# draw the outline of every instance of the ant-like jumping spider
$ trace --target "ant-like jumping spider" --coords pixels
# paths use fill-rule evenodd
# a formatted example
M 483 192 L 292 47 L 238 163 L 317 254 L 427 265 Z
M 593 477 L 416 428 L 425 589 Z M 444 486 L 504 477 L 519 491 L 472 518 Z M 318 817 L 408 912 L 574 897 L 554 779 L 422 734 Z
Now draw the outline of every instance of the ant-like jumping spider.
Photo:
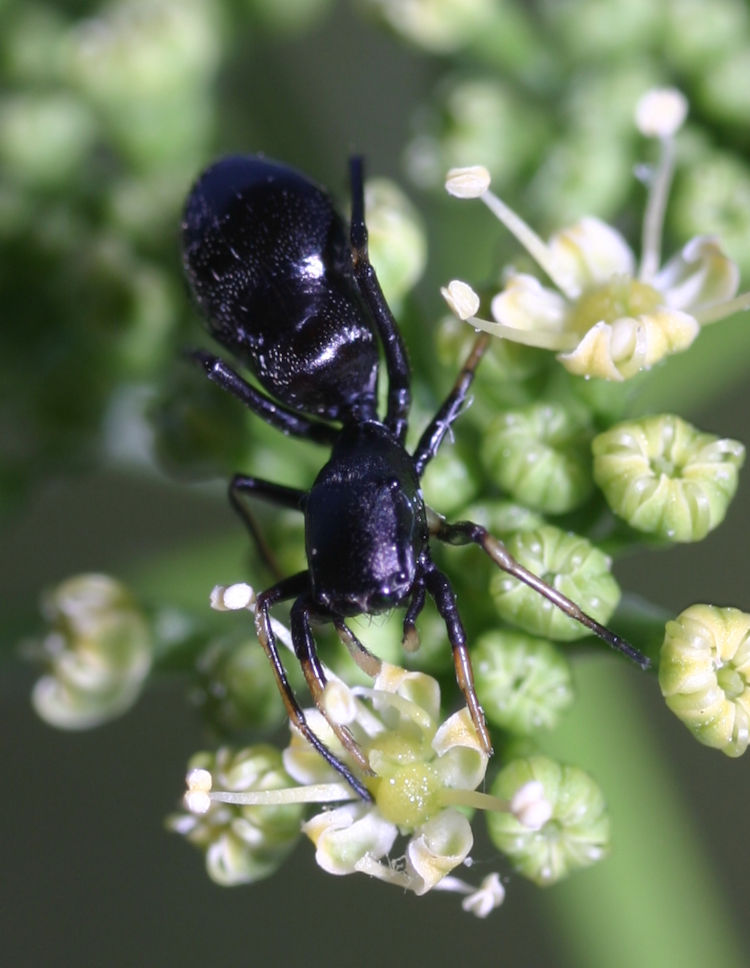
M 445 624 L 452 649 L 457 679 L 484 749 L 491 754 L 491 742 L 475 689 L 464 629 L 450 582 L 430 558 L 430 538 L 453 544 L 476 543 L 505 571 L 527 584 L 612 646 L 646 668 L 648 659 L 513 559 L 502 544 L 479 525 L 468 521 L 451 524 L 424 504 L 419 481 L 463 405 L 488 337 L 479 336 L 453 387 L 411 454 L 404 447 L 410 403 L 410 376 L 405 347 L 368 257 L 361 158 L 350 162 L 352 202 L 350 238 L 327 193 L 294 169 L 255 155 L 222 158 L 200 176 L 187 201 L 183 225 L 184 263 L 189 282 L 214 338 L 254 375 L 267 394 L 246 381 L 222 359 L 201 350 L 194 354 L 211 379 L 280 431 L 329 446 L 332 454 L 308 492 L 239 473 L 231 479 L 230 501 L 255 537 L 258 532 L 240 497 L 250 495 L 305 514 L 307 570 L 283 579 L 257 596 L 256 619 L 257 636 L 269 659 L 291 722 L 363 799 L 371 799 L 363 782 L 322 743 L 309 726 L 289 684 L 268 614 L 275 603 L 292 599 L 290 634 L 313 700 L 326 716 L 322 699 L 326 678 L 316 650 L 311 622 L 331 622 L 363 669 L 372 672 L 376 661 L 346 625 L 346 618 L 405 606 L 404 638 L 415 642 L 415 624 L 429 592 Z M 329 723 L 364 774 L 370 772 L 365 757 L 344 725 Z M 387 413 L 382 420 L 376 411 L 380 344 L 388 373 Z

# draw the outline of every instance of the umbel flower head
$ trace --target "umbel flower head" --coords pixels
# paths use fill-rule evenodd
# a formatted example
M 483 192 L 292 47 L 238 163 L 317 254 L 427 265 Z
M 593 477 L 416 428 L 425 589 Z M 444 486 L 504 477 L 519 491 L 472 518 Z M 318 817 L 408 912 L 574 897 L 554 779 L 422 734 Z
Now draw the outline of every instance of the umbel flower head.
M 686 116 L 687 102 L 677 90 L 652 90 L 639 101 L 635 118 L 641 133 L 660 141 L 660 163 L 648 174 L 648 196 L 643 225 L 640 264 L 620 232 L 595 217 L 585 217 L 544 242 L 526 223 L 490 191 L 490 173 L 480 166 L 450 170 L 446 184 L 448 192 L 459 198 L 480 198 L 524 246 L 555 286 L 545 286 L 533 275 L 508 269 L 504 288 L 491 302 L 492 321 L 478 317 L 479 300 L 468 285 L 456 279 L 441 291 L 455 314 L 477 328 L 514 341 L 557 351 L 560 362 L 573 374 L 623 381 L 654 365 L 666 355 L 688 349 L 702 326 L 750 307 L 750 292 L 736 297 L 740 273 L 713 236 L 696 236 L 662 265 L 661 244 L 665 208 L 674 165 L 674 136 Z
M 248 812 L 312 804 L 321 807 L 297 827 L 315 844 L 317 865 L 338 876 L 360 872 L 420 895 L 437 888 L 464 894 L 463 908 L 483 917 L 500 904 L 505 894 L 497 874 L 489 876 L 475 889 L 451 873 L 466 862 L 474 840 L 466 812 L 476 808 L 513 813 L 525 829 L 539 829 L 551 816 L 541 783 L 521 784 L 506 800 L 475 790 L 484 779 L 488 760 L 466 707 L 441 721 L 439 684 L 432 677 L 383 662 L 372 686 L 350 688 L 332 675 L 324 695 L 326 717 L 317 709 L 305 710 L 309 725 L 336 756 L 347 762 L 347 754 L 330 723 L 345 724 L 366 756 L 373 774 L 364 779 L 373 800 L 362 801 L 296 730 L 279 763 L 265 769 L 227 769 L 225 765 L 243 761 L 268 763 L 268 751 L 247 750 L 236 758 L 224 751 L 212 767 L 205 754 L 191 764 L 185 805 L 188 812 L 173 819 L 169 825 L 206 850 L 209 875 L 227 884 L 264 876 L 288 847 L 288 841 L 275 835 L 279 825 L 271 822 L 272 838 L 269 842 L 261 823 L 253 821 L 253 837 L 248 836 Z M 215 790 L 216 780 L 228 789 Z

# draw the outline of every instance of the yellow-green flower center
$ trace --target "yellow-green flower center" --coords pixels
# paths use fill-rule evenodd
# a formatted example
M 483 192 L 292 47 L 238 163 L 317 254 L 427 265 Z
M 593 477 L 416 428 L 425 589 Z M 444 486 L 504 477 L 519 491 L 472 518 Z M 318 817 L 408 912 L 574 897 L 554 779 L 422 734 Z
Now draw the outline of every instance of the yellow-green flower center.
M 735 700 L 742 696 L 746 688 L 746 683 L 744 678 L 732 663 L 728 663 L 717 670 L 717 682 L 728 700 Z
M 382 777 L 375 792 L 375 802 L 382 816 L 402 829 L 413 829 L 423 824 L 443 808 L 440 799 L 441 780 L 437 770 L 429 764 L 421 762 L 415 762 L 397 769 L 393 774 Z
M 599 286 L 586 289 L 570 311 L 568 328 L 578 333 L 583 334 L 600 321 L 611 323 L 622 317 L 635 317 L 655 311 L 664 302 L 661 294 L 652 286 L 627 276 L 616 276 Z

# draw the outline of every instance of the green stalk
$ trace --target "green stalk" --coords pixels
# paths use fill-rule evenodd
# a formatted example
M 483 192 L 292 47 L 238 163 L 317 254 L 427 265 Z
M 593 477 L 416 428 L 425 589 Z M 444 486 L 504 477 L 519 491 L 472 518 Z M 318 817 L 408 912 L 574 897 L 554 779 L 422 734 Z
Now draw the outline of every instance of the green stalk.
M 639 700 L 643 689 L 655 686 L 652 679 L 612 669 L 612 663 L 596 660 L 576 665 L 579 698 L 569 718 L 555 734 L 552 752 L 561 759 L 575 762 L 591 772 L 604 789 L 612 817 L 614 845 L 611 856 L 592 870 L 577 874 L 545 895 L 550 917 L 557 921 L 562 964 L 585 968 L 663 968 L 670 965 L 693 968 L 715 965 L 725 968 L 747 968 L 750 958 L 739 937 L 721 882 L 704 849 L 704 835 L 697 827 L 667 759 L 667 749 L 659 743 Z

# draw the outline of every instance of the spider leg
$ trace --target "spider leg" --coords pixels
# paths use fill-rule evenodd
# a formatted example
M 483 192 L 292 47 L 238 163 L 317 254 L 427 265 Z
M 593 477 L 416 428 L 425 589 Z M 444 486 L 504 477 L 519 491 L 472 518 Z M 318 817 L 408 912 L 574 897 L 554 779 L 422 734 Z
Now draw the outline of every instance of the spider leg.
M 423 433 L 415 449 L 413 457 L 417 475 L 421 477 L 427 464 L 436 454 L 444 437 L 459 414 L 473 379 L 477 367 L 489 344 L 490 336 L 481 332 L 476 338 L 469 354 L 450 392 L 435 416 Z
M 294 510 L 302 511 L 306 492 L 258 478 L 235 474 L 229 483 L 228 494 L 230 504 L 242 521 L 255 542 L 261 556 L 278 581 L 282 576 L 275 557 L 266 540 L 252 512 L 240 499 L 241 494 L 253 495 L 276 505 Z
M 382 291 L 374 269 L 369 260 L 367 231 L 364 210 L 364 195 L 363 162 L 361 157 L 352 157 L 350 161 L 350 175 L 352 200 L 351 223 L 350 227 L 354 276 L 361 294 L 373 317 L 384 349 L 388 375 L 388 402 L 385 424 L 402 443 L 406 434 L 408 413 L 411 401 L 409 365 L 405 347 L 400 332 Z
M 431 532 L 440 540 L 455 545 L 477 543 L 501 569 L 527 585 L 552 602 L 555 606 L 588 629 L 614 649 L 622 653 L 635 662 L 644 670 L 650 667 L 650 660 L 624 639 L 601 624 L 580 609 L 577 604 L 524 567 L 511 556 L 502 542 L 491 535 L 483 526 L 467 521 L 449 524 L 435 512 L 430 510 L 427 514 Z
M 427 589 L 433 598 L 439 613 L 444 620 L 452 649 L 457 682 L 464 696 L 474 725 L 483 748 L 489 757 L 492 753 L 492 746 L 483 711 L 476 694 L 471 663 L 466 643 L 466 637 L 457 606 L 455 594 L 447 578 L 430 560 L 424 564 L 424 581 Z
M 279 582 L 259 595 L 256 601 L 255 622 L 258 639 L 270 662 L 290 722 L 322 757 L 342 776 L 360 798 L 371 802 L 372 797 L 361 782 L 321 741 L 309 725 L 288 681 L 278 650 L 270 619 L 270 607 L 280 601 L 295 597 L 306 592 L 309 582 L 308 572 L 303 572 Z
M 324 691 L 327 680 L 318 656 L 310 624 L 311 608 L 308 595 L 300 595 L 293 604 L 291 611 L 291 632 L 293 645 L 311 695 L 316 705 L 327 721 L 333 731 L 344 747 L 355 759 L 359 768 L 368 774 L 372 772 L 365 756 L 347 727 L 333 720 L 326 709 L 324 701 Z
M 246 381 L 222 359 L 204 350 L 195 350 L 188 355 L 204 367 L 207 378 L 229 392 L 270 425 L 289 435 L 305 438 L 321 444 L 332 445 L 338 434 L 338 429 L 322 422 L 312 420 L 286 407 L 258 390 Z
M 424 576 L 418 576 L 414 583 L 410 602 L 404 617 L 402 643 L 405 650 L 409 652 L 414 652 L 418 650 L 420 642 L 418 632 L 416 628 L 416 619 L 424 608 L 426 597 Z
M 357 666 L 369 677 L 374 678 L 380 673 L 382 666 L 382 661 L 368 649 L 364 645 L 342 619 L 333 619 L 333 623 L 340 640 L 346 647 Z

